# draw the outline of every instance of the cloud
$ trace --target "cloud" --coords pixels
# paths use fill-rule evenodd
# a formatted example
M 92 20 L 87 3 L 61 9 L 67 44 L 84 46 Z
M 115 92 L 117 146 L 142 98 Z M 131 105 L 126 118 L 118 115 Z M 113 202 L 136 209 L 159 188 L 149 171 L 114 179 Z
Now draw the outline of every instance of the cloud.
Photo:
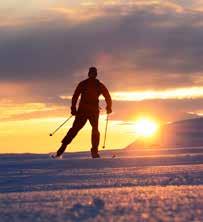
M 130 121 L 134 121 L 139 117 L 151 117 L 156 119 L 161 122 L 165 123 L 170 121 L 170 122 L 183 119 L 192 118 L 200 116 L 203 110 L 202 99 L 194 99 L 188 100 L 189 99 L 176 100 L 172 99 L 168 99 L 166 100 L 152 100 L 136 101 L 138 102 L 132 101 L 115 101 L 113 104 L 113 114 L 110 116 L 111 120 Z
M 20 120 L 41 118 L 56 117 L 59 115 L 61 116 L 65 115 L 66 107 L 57 105 L 41 103 L 15 103 L 9 100 L 4 99 L 0 101 L 1 106 L 0 109 L 0 120 L 1 122 L 6 121 Z
M 157 99 L 152 100 L 132 101 L 113 101 L 113 113 L 110 117 L 110 120 L 123 121 L 135 121 L 136 118 L 141 117 L 150 117 L 157 118 L 160 122 L 164 122 L 173 121 L 190 118 L 201 116 L 203 112 L 203 99 L 183 99 L 179 100 L 173 99 L 167 99 L 163 100 Z M 22 120 L 31 119 L 63 117 L 70 115 L 70 100 L 65 103 L 58 104 L 54 103 L 16 103 L 12 101 L 3 100 L 5 101 L 0 101 L 1 105 L 0 114 L 0 121 L 7 121 Z M 101 101 L 100 104 L 101 109 L 101 114 L 105 114 L 105 108 L 106 106 L 104 101 Z
M 137 92 L 147 91 L 152 92 L 163 92 L 163 89 L 190 88 L 195 86 L 201 88 L 203 84 L 202 72 L 203 66 L 201 59 L 203 55 L 203 48 L 202 44 L 203 34 L 202 23 L 203 15 L 201 11 L 196 9 L 201 2 L 182 4 L 186 1 L 94 1 L 94 5 L 92 1 L 85 5 L 79 4 L 73 7 L 65 4 L 45 4 L 39 14 L 33 14 L 19 17 L 19 14 L 12 19 L 5 15 L 1 15 L 0 28 L 0 94 L 3 98 L 28 103 L 40 103 L 65 107 L 69 105 L 59 98 L 60 95 L 71 95 L 78 82 L 87 77 L 88 66 L 97 65 L 99 72 L 99 77 L 107 86 L 111 92 L 126 92 L 130 91 Z M 186 100 L 194 109 L 187 108 L 184 113 L 199 111 L 195 107 L 196 102 L 192 100 Z M 159 103 L 160 95 L 150 94 L 150 98 Z M 122 108 L 116 101 L 116 106 L 123 115 Z M 141 103 L 135 102 L 133 113 Z M 152 106 L 151 102 L 149 107 L 155 110 Z M 182 103 L 178 100 L 177 105 Z
M 62 82 L 76 77 L 76 73 L 84 72 L 90 64 L 97 64 L 101 67 L 107 65 L 104 69 L 111 72 L 105 75 L 119 76 L 115 82 L 115 86 L 118 81 L 123 80 L 122 73 L 125 72 L 125 79 L 132 79 L 134 76 L 133 82 L 136 82 L 136 76 L 141 74 L 144 80 L 154 72 L 159 77 L 153 81 L 159 87 L 159 81 L 164 76 L 169 79 L 174 79 L 174 75 L 186 78 L 190 78 L 190 84 L 193 80 L 192 74 L 202 72 L 203 66 L 201 62 L 202 52 L 201 42 L 203 35 L 202 26 L 198 25 L 203 16 L 201 13 L 191 13 L 186 11 L 177 14 L 176 12 L 165 7 L 162 8 L 162 13 L 156 13 L 161 9 L 146 7 L 130 7 L 125 16 L 121 16 L 122 9 L 118 6 L 105 8 L 103 15 L 89 21 L 73 25 L 70 20 L 66 20 L 63 16 L 60 17 L 52 15 L 52 19 L 48 22 L 43 24 L 37 23 L 21 29 L 12 31 L 12 29 L 7 32 L 3 29 L 3 37 L 0 38 L 0 77 L 2 81 L 48 81 L 55 80 L 60 78 Z M 108 55 L 116 64 L 111 66 L 107 61 L 101 62 L 101 55 Z M 176 79 L 170 83 L 176 84 Z M 139 82 L 144 85 L 144 81 Z

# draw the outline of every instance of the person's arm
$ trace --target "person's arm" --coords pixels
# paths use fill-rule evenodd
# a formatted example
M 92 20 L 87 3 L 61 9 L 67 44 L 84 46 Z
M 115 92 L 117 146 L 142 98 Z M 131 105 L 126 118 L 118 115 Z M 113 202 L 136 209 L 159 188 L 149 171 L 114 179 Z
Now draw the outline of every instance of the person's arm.
M 105 84 L 100 83 L 100 86 L 101 92 L 105 99 L 107 105 L 106 108 L 107 113 L 110 114 L 112 111 L 112 100 L 110 94 L 108 90 L 104 85 Z
M 76 115 L 77 112 L 76 107 L 77 102 L 79 97 L 81 93 L 81 89 L 82 89 L 81 83 L 79 83 L 72 97 L 71 113 L 72 115 Z

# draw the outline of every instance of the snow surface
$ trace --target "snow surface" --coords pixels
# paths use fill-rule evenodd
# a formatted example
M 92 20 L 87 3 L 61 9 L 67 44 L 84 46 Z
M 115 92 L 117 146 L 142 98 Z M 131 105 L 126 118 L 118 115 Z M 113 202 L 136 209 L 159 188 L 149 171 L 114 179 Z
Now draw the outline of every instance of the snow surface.
M 0 155 L 0 222 L 6 222 L 19 221 L 23 222 L 48 221 L 140 221 L 183 221 L 187 222 L 192 221 L 199 222 L 203 221 L 203 148 L 191 148 L 150 150 L 135 150 L 131 149 L 101 152 L 103 159 L 89 159 L 89 153 L 66 154 L 62 160 L 55 160 L 51 159 L 46 155 L 25 154 L 21 155 Z M 114 153 L 117 158 L 110 158 Z

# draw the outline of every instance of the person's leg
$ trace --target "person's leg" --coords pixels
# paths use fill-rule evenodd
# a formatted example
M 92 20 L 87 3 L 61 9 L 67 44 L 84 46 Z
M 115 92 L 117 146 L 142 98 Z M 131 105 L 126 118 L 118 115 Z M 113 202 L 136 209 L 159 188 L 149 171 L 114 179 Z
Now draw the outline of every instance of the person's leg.
M 77 134 L 79 131 L 85 124 L 87 120 L 87 119 L 86 115 L 82 114 L 77 114 L 74 121 L 73 125 L 69 130 L 66 136 L 63 138 L 61 147 L 59 149 L 57 152 L 57 156 L 58 158 L 61 154 L 62 155 L 66 148 L 68 144 L 70 144 L 73 139 Z
M 100 137 L 99 128 L 98 130 L 98 125 L 99 113 L 93 113 L 88 116 L 88 118 L 92 127 L 92 134 L 91 138 L 92 146 L 91 153 L 93 158 L 97 158 L 99 157 L 98 150 L 99 143 Z

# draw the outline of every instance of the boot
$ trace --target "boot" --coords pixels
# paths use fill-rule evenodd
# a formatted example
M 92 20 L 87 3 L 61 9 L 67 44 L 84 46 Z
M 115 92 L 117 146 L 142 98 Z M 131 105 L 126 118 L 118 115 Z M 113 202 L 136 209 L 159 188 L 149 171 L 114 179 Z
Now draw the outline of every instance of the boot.
M 92 158 L 100 158 L 100 156 L 98 152 L 98 149 L 92 148 L 91 150 L 91 154 Z

